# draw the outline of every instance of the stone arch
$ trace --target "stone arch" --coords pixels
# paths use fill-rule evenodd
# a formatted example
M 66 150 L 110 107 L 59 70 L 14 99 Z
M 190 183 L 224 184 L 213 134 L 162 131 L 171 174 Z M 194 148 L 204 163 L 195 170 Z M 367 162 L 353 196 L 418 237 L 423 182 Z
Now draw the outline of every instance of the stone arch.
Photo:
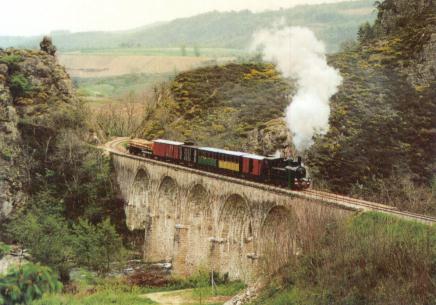
M 161 180 L 160 184 L 159 185 L 159 193 L 167 198 L 171 200 L 175 199 L 177 195 L 178 187 L 176 182 L 172 177 L 168 176 L 164 176 Z
M 141 206 L 145 205 L 148 201 L 148 195 L 150 183 L 150 177 L 147 170 L 143 168 L 140 168 L 136 173 L 133 183 L 132 189 L 132 193 L 133 199 L 132 197 L 131 203 L 135 206 Z
M 142 230 L 144 227 L 144 217 L 141 216 L 145 215 L 146 220 L 149 216 L 150 212 L 150 177 L 146 169 L 140 168 L 136 173 L 131 189 L 129 200 L 125 209 L 127 222 L 128 227 L 132 230 L 141 228 Z
M 253 251 L 253 223 L 251 210 L 247 200 L 242 196 L 238 194 L 232 194 L 225 199 L 220 212 L 218 230 L 218 239 L 221 244 L 219 251 L 215 256 L 219 263 L 219 273 L 226 274 L 232 279 L 239 279 L 248 280 L 251 275 L 250 261 L 248 257 Z
M 164 176 L 161 180 L 159 186 L 157 195 L 158 195 L 157 205 L 156 209 L 156 213 L 169 219 L 179 219 L 179 211 L 177 211 L 177 199 L 179 195 L 179 186 L 173 178 L 169 176 Z
M 260 247 L 261 269 L 269 274 L 276 272 L 280 268 L 288 264 L 292 260 L 296 253 L 297 249 L 296 240 L 297 230 L 295 214 L 290 207 L 280 206 L 276 205 L 269 210 L 261 225 L 260 236 Z
M 152 231 L 150 245 L 149 261 L 161 261 L 172 262 L 174 255 L 174 247 L 177 219 L 177 203 L 179 195 L 179 187 L 174 179 L 169 176 L 164 176 L 160 181 L 157 193 L 154 201 L 153 218 L 150 227 L 150 231 Z
M 187 191 L 186 201 L 180 206 L 181 214 L 181 225 L 176 228 L 176 259 L 175 269 L 181 269 L 181 274 L 192 274 L 200 266 L 206 266 L 208 263 L 209 237 L 213 237 L 213 223 L 211 203 L 209 194 L 205 187 L 200 183 L 196 183 L 189 187 Z
M 187 201 L 187 208 L 190 212 L 191 218 L 197 218 L 205 216 L 206 217 L 211 217 L 211 209 L 209 195 L 205 187 L 201 184 L 197 183 L 190 188 L 188 192 Z
M 251 212 L 247 200 L 242 196 L 238 194 L 231 194 L 225 199 L 224 203 L 221 208 L 219 218 L 219 233 L 222 238 L 230 237 L 234 238 L 240 236 L 244 231 L 244 229 L 248 229 L 251 225 Z

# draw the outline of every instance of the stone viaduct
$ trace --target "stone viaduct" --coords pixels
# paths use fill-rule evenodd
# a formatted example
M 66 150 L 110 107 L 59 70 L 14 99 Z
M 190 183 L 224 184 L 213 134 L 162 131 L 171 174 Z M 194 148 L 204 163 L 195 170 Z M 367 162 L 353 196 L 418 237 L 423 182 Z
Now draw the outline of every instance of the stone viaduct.
M 308 219 L 315 217 L 342 217 L 354 211 L 346 206 L 330 205 L 320 201 L 302 198 L 299 193 L 270 186 L 205 172 L 194 169 L 143 158 L 112 151 L 111 156 L 122 195 L 127 203 L 125 208 L 129 230 L 144 230 L 144 259 L 149 262 L 168 262 L 172 264 L 173 273 L 180 275 L 189 275 L 201 268 L 228 275 L 230 279 L 240 279 L 247 282 L 254 281 L 259 274 L 261 263 L 270 264 L 269 268 L 278 268 L 285 264 L 291 253 L 298 253 L 299 238 L 306 233 Z

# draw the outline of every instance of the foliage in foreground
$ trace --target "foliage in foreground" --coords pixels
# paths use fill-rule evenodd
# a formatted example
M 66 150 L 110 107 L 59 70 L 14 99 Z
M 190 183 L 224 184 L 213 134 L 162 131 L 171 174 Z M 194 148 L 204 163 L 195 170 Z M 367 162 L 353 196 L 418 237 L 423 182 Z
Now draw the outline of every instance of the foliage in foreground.
M 122 259 L 123 251 L 122 239 L 117 233 L 108 219 L 94 225 L 83 219 L 79 219 L 77 223 L 70 226 L 64 218 L 48 214 L 42 214 L 40 210 L 35 209 L 15 221 L 11 226 L 11 230 L 16 240 L 30 251 L 33 259 L 37 261 L 52 267 L 60 273 L 63 280 L 68 280 L 68 274 L 72 267 L 79 266 L 85 266 L 93 270 L 101 272 L 108 272 L 110 269 L 110 264 L 114 261 Z
M 263 302 L 254 304 L 277 304 L 360 305 L 370 304 L 375 305 L 434 305 L 436 297 L 436 228 L 391 217 L 380 213 L 371 212 L 356 216 L 344 222 L 334 220 L 325 222 L 320 219 L 312 219 L 312 223 L 308 222 L 307 233 L 301 242 L 303 255 L 296 257 L 281 273 L 280 291 L 268 290 Z M 287 303 L 279 299 L 296 301 Z
M 50 268 L 36 264 L 29 263 L 17 268 L 13 268 L 8 271 L 6 275 L 0 276 L 0 304 L 3 305 L 26 304 L 30 304 L 33 300 L 41 298 L 44 293 L 49 292 L 59 292 L 62 288 L 62 284 L 58 281 L 57 274 L 53 273 Z

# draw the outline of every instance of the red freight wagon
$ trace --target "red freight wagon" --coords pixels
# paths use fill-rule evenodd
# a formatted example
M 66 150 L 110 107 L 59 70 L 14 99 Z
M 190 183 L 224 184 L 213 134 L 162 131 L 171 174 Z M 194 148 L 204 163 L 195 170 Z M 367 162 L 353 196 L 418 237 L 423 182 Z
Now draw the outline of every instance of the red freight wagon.
M 244 154 L 242 157 L 242 173 L 247 174 L 255 176 L 260 176 L 262 172 L 263 166 L 263 162 L 265 158 L 265 157 L 257 155 L 251 154 Z
M 167 140 L 159 139 L 153 141 L 153 154 L 161 158 L 171 159 L 178 160 L 180 159 L 181 149 L 182 142 L 173 141 Z

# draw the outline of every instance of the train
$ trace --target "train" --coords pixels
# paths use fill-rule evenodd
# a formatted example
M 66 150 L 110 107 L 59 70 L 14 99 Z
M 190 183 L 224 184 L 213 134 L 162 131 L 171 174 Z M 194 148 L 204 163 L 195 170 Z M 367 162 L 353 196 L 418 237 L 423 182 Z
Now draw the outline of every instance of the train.
M 311 181 L 307 176 L 307 172 L 300 156 L 296 160 L 270 156 L 263 156 L 255 154 L 209 147 L 204 147 L 198 146 L 192 141 L 186 141 L 182 142 L 163 139 L 158 139 L 150 141 L 142 139 L 130 139 L 127 145 L 127 149 L 130 154 L 189 167 L 224 175 L 231 176 L 248 180 L 288 188 L 294 190 L 302 190 L 310 187 Z

